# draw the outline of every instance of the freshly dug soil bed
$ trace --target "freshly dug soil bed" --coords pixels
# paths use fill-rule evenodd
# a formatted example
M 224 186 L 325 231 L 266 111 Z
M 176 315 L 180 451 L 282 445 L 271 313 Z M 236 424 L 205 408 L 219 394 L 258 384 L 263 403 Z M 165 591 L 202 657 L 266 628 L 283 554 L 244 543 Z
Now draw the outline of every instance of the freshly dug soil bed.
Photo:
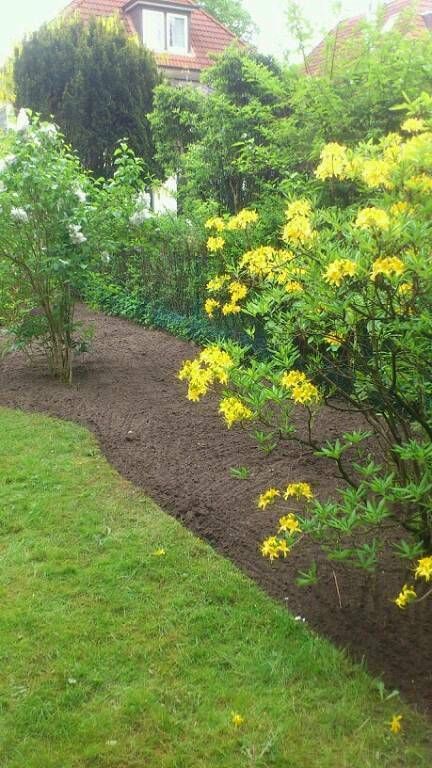
M 141 487 L 165 509 L 235 563 L 294 614 L 305 618 L 312 628 L 348 650 L 355 659 L 365 661 L 369 670 L 423 709 L 432 709 L 432 613 L 428 599 L 402 613 L 391 601 L 406 579 L 406 573 L 397 562 L 388 562 L 374 580 L 362 572 L 335 567 L 342 603 L 340 607 L 332 568 L 320 557 L 321 582 L 316 587 L 300 589 L 293 583 L 297 570 L 307 568 L 317 549 L 305 540 L 288 560 L 271 565 L 259 554 L 259 542 L 272 533 L 280 513 L 275 508 L 260 512 L 255 505 L 258 494 L 267 487 L 295 481 L 308 481 L 322 500 L 334 493 L 336 484 L 334 467 L 294 444 L 266 458 L 258 451 L 251 437 L 240 429 L 226 430 L 217 413 L 217 400 L 211 397 L 197 405 L 187 402 L 184 387 L 175 377 L 183 359 L 194 356 L 197 348 L 165 333 L 142 328 L 132 323 L 80 309 L 81 320 L 94 323 L 95 337 L 92 351 L 75 371 L 74 383 L 70 388 L 50 380 L 44 371 L 29 367 L 22 355 L 14 354 L 0 364 L 0 405 L 47 413 L 85 425 L 95 433 L 108 459 L 123 475 Z M 328 411 L 321 418 L 320 430 L 330 438 L 348 426 L 337 413 Z M 247 481 L 230 478 L 229 469 L 240 466 L 250 467 L 253 476 Z

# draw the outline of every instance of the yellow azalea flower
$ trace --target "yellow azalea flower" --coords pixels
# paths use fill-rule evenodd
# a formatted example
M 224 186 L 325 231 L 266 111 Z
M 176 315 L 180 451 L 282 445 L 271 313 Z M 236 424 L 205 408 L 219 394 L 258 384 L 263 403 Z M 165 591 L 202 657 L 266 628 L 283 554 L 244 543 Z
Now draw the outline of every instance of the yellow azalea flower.
M 225 228 L 225 224 L 224 220 L 220 217 L 213 217 L 206 221 L 205 226 L 206 229 L 213 229 L 219 232 L 223 231 Z
M 312 207 L 310 202 L 306 199 L 300 199 L 289 204 L 286 210 L 286 219 L 291 220 L 298 217 L 307 218 L 311 215 L 312 211 Z
M 246 229 L 249 225 L 257 222 L 259 218 L 257 211 L 244 209 L 235 216 L 229 220 L 226 228 L 229 230 L 242 230 Z
M 274 503 L 277 498 L 281 496 L 280 491 L 274 488 L 270 488 L 259 496 L 258 503 L 258 508 L 265 510 L 270 504 Z
M 245 719 L 241 714 L 234 712 L 232 712 L 231 717 L 231 721 L 235 728 L 239 728 L 245 723 Z
M 228 287 L 228 290 L 231 296 L 231 302 L 235 304 L 246 297 L 248 293 L 248 289 L 247 286 L 237 281 L 233 281 Z
M 304 290 L 302 285 L 297 281 L 289 281 L 289 282 L 285 284 L 284 289 L 289 293 L 300 293 Z
M 315 172 L 315 176 L 322 181 L 330 178 L 337 178 L 342 180 L 348 178 L 350 174 L 351 165 L 347 153 L 347 148 L 343 145 L 334 142 L 326 145 L 323 149 L 320 156 L 321 161 Z
M 252 277 L 266 277 L 271 273 L 274 266 L 277 253 L 275 249 L 269 246 L 263 246 L 254 250 L 246 252 L 243 256 L 240 262 L 240 268 L 246 268 Z
M 400 158 L 401 151 L 401 147 L 403 140 L 399 133 L 391 132 L 384 137 L 380 142 L 380 146 L 383 151 L 383 155 L 384 159 L 392 163 L 399 162 Z
M 420 559 L 418 561 L 417 567 L 415 571 L 415 575 L 416 579 L 419 578 L 424 578 L 428 583 L 432 578 L 432 556 L 428 556 Z
M 188 381 L 188 391 L 187 396 L 189 400 L 196 402 L 206 395 L 210 387 L 216 382 L 227 385 L 229 376 L 229 370 L 234 364 L 232 359 L 226 352 L 216 345 L 214 345 L 203 350 L 199 357 L 192 361 L 185 361 L 178 374 L 179 381 Z
M 224 238 L 220 236 L 210 237 L 207 242 L 207 248 L 209 252 L 213 253 L 221 250 L 224 248 L 225 242 Z
M 287 500 L 293 497 L 297 499 L 305 498 L 309 500 L 313 499 L 314 497 L 310 484 L 302 482 L 297 483 L 293 483 L 289 484 L 284 494 L 284 499 Z
M 163 548 L 159 548 L 153 552 L 153 555 L 159 557 L 165 556 L 166 554 L 166 550 Z
M 278 554 L 284 556 L 282 557 L 286 558 L 290 551 L 290 549 L 286 541 L 282 539 L 282 540 L 279 541 L 278 548 Z
M 397 293 L 403 297 L 405 296 L 409 297 L 412 295 L 414 288 L 413 289 L 413 284 L 408 282 L 403 282 L 405 283 L 400 284 L 397 290 Z
M 283 227 L 282 238 L 285 242 L 303 245 L 312 239 L 314 235 L 313 229 L 309 219 L 303 216 L 297 216 L 293 218 Z
M 371 159 L 364 161 L 361 176 L 366 185 L 371 188 L 376 188 L 380 187 L 391 188 L 392 185 L 391 180 L 392 165 L 386 160 Z
M 279 538 L 275 536 L 271 536 L 262 543 L 261 548 L 261 554 L 265 557 L 269 558 L 271 562 L 275 559 L 278 559 L 281 554 L 285 558 L 289 552 L 289 548 L 285 540 Z
M 282 375 L 281 382 L 282 386 L 290 389 L 302 383 L 307 381 L 307 377 L 304 373 L 297 370 L 292 370 L 294 371 L 287 372 Z
M 362 229 L 377 229 L 386 230 L 389 228 L 390 222 L 387 212 L 382 209 L 374 207 L 369 207 L 359 211 L 355 224 L 355 227 Z
M 219 412 L 224 418 L 228 428 L 232 427 L 234 423 L 253 419 L 253 412 L 236 397 L 232 396 L 233 397 L 227 397 L 221 400 L 219 407 Z
M 402 130 L 407 133 L 418 133 L 423 132 L 427 130 L 427 126 L 424 119 L 415 118 L 407 118 L 401 126 Z
M 432 191 L 432 177 L 427 175 L 423 173 L 416 176 L 411 177 L 405 182 L 405 186 L 410 190 L 424 194 L 426 194 Z
M 204 304 L 205 311 L 210 318 L 213 318 L 215 310 L 219 308 L 220 308 L 221 305 L 219 301 L 210 298 L 206 300 L 205 305 Z
M 319 402 L 320 398 L 319 391 L 317 387 L 308 381 L 298 385 L 292 389 L 292 398 L 295 403 L 306 406 L 316 404 Z
M 283 532 L 287 532 L 291 534 L 301 532 L 301 527 L 299 522 L 297 518 L 294 514 L 288 514 L 288 515 L 281 517 L 279 521 L 279 533 Z
M 392 719 L 389 725 L 390 725 L 390 729 L 392 733 L 396 735 L 400 733 L 402 729 L 402 725 L 401 724 L 403 717 L 402 715 L 393 715 Z
M 231 302 L 223 305 L 222 310 L 223 315 L 226 316 L 234 314 L 239 314 L 241 311 L 241 307 L 233 302 Z
M 376 259 L 373 265 L 371 273 L 371 279 L 374 280 L 379 275 L 383 275 L 386 277 L 390 277 L 393 275 L 400 276 L 405 270 L 405 266 L 402 260 L 397 257 L 386 257 L 382 258 Z
M 344 278 L 355 276 L 358 270 L 358 265 L 354 261 L 347 259 L 337 259 L 329 264 L 324 274 L 324 280 L 330 284 L 339 287 L 344 279 Z
M 207 292 L 212 293 L 216 293 L 222 289 L 230 279 L 230 275 L 222 275 L 214 278 L 210 280 L 207 284 L 206 288 Z
M 397 598 L 394 601 L 395 603 L 400 609 L 404 609 L 408 604 L 412 602 L 416 599 L 417 595 L 413 587 L 409 586 L 405 584 Z
M 411 209 L 408 203 L 404 201 L 400 201 L 395 203 L 391 206 L 390 211 L 391 215 L 397 217 L 408 213 Z
M 204 349 L 199 356 L 199 362 L 207 365 L 215 380 L 221 384 L 226 385 L 228 382 L 230 369 L 234 366 L 234 362 L 229 354 L 216 345 L 214 345 Z

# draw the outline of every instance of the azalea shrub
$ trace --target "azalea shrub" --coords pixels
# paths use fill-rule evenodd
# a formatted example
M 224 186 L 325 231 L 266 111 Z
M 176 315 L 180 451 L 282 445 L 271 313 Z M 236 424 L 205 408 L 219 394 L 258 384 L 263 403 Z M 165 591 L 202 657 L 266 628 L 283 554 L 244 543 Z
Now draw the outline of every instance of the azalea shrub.
M 317 500 L 313 487 L 298 476 L 287 477 L 285 488 L 264 488 L 257 506 L 280 505 L 279 527 L 261 545 L 262 554 L 271 560 L 285 557 L 308 536 L 319 542 L 330 559 L 373 572 L 389 549 L 406 563 L 407 579 L 395 601 L 399 608 L 426 597 L 432 574 L 432 363 L 430 352 L 432 333 L 431 213 L 432 165 L 432 101 L 425 95 L 411 104 L 401 130 L 351 150 L 335 142 L 324 147 L 314 175 L 324 185 L 356 185 L 362 203 L 345 208 L 318 209 L 312 197 L 289 200 L 278 246 L 264 245 L 239 253 L 231 246 L 230 233 L 240 222 L 249 229 L 258 226 L 254 211 L 242 211 L 235 219 L 223 217 L 209 220 L 209 249 L 224 253 L 224 269 L 208 282 L 206 308 L 209 315 L 239 313 L 252 340 L 258 328 L 264 329 L 267 353 L 256 355 L 249 346 L 214 344 L 204 349 L 196 359 L 185 362 L 178 376 L 188 384 L 188 398 L 198 402 L 212 387 L 222 391 L 219 410 L 228 428 L 238 423 L 250 428 L 262 449 L 269 452 L 281 441 L 296 441 L 335 465 L 341 481 L 335 500 Z M 323 440 L 316 420 L 323 407 L 344 412 L 350 426 L 335 440 Z M 299 583 L 310 584 L 319 576 L 315 562 L 299 576 Z

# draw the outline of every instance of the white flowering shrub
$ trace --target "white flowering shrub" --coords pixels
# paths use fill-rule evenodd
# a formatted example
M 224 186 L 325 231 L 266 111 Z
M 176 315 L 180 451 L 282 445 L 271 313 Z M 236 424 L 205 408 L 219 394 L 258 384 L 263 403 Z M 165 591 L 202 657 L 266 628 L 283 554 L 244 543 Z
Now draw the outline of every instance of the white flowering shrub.
M 51 372 L 63 381 L 71 382 L 73 353 L 83 348 L 83 341 L 74 322 L 74 310 L 78 287 L 89 265 L 89 252 L 86 234 L 86 224 L 89 217 L 87 198 L 90 183 L 77 158 L 71 151 L 54 125 L 42 123 L 36 117 L 30 122 L 25 113 L 21 112 L 14 134 L 9 133 L 0 145 L 0 292 L 3 302 L 0 323 L 13 329 L 14 345 L 31 352 L 41 352 L 46 356 Z

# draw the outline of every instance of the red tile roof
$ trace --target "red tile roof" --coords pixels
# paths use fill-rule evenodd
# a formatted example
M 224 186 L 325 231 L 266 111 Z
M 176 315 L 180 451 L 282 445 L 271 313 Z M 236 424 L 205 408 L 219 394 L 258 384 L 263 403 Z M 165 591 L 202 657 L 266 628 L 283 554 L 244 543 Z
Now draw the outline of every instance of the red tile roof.
M 362 25 L 366 20 L 366 16 L 361 15 L 341 21 L 316 47 L 307 58 L 307 73 L 313 75 L 319 75 L 328 72 L 331 62 L 341 56 L 352 57 L 352 44 L 355 39 L 359 39 L 362 33 Z M 402 14 L 400 18 L 396 20 L 395 29 L 403 30 L 403 17 L 410 18 L 409 29 L 409 34 L 415 36 L 423 33 L 431 29 L 422 14 L 432 13 L 432 0 L 394 0 L 383 7 L 383 25 L 390 20 L 392 16 L 396 17 Z M 408 16 L 411 11 L 412 17 Z
M 169 53 L 156 53 L 155 57 L 160 67 L 201 70 L 213 64 L 210 55 L 223 52 L 232 42 L 237 40 L 236 36 L 221 23 L 206 12 L 198 8 L 192 0 L 155 0 L 156 3 L 162 5 L 166 2 L 184 6 L 191 10 L 191 53 L 183 55 L 173 55 Z M 93 16 L 110 16 L 119 14 L 131 35 L 136 33 L 132 20 L 124 7 L 129 4 L 128 0 L 72 0 L 63 13 L 69 15 L 77 11 L 86 20 Z

